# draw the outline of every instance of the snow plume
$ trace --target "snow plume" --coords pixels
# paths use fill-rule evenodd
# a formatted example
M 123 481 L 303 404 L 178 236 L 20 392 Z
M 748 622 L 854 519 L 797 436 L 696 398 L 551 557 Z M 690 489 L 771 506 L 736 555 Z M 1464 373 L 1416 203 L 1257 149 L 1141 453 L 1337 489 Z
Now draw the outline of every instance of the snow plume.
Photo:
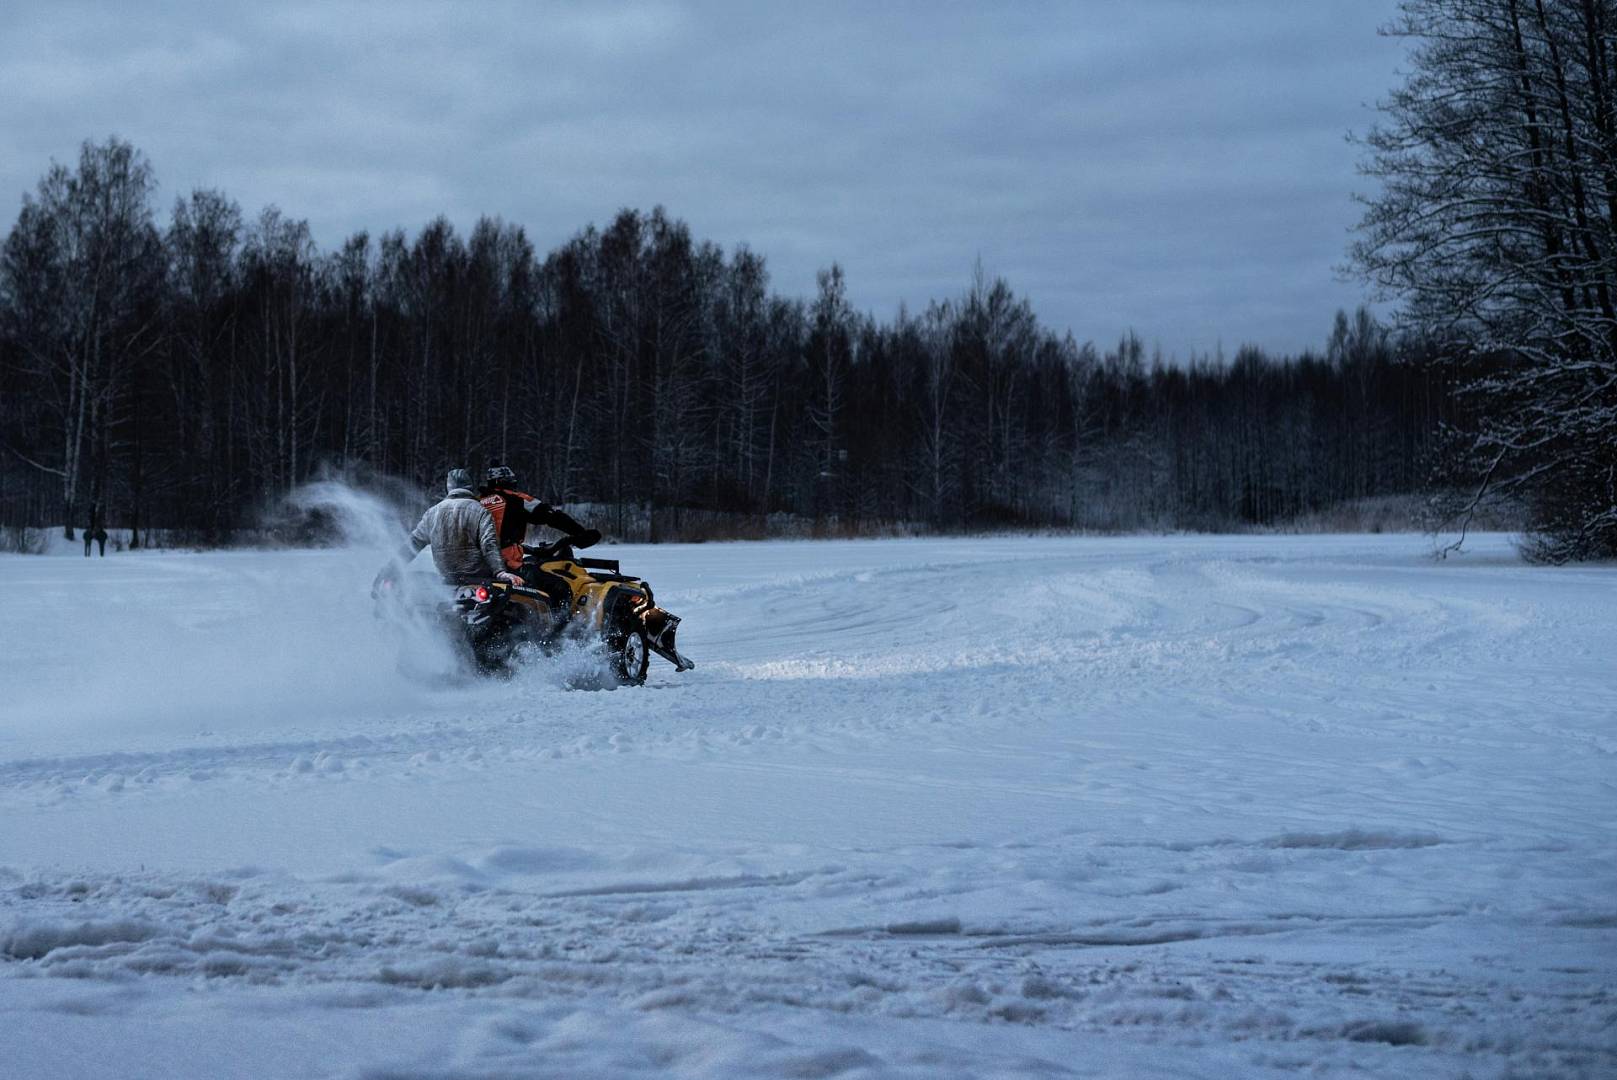
M 84 587 L 67 610 L 40 611 L 39 652 L 76 656 L 70 681 L 22 687 L 8 705 L 17 722 L 0 725 L 17 730 L 198 734 L 245 726 L 320 729 L 334 719 L 389 715 L 424 705 L 456 668 L 450 642 L 430 621 L 378 609 L 369 592 L 377 571 L 400 552 L 408 535 L 399 508 L 377 494 L 328 479 L 293 491 L 273 520 L 290 535 L 323 534 L 333 546 L 275 555 L 253 550 L 216 553 L 203 561 L 165 553 L 140 554 L 141 574 L 120 573 L 114 558 L 85 563 Z
M 294 532 L 313 533 L 334 538 L 341 548 L 363 553 L 378 560 L 397 552 L 405 541 L 410 515 L 400 507 L 414 494 L 397 482 L 374 480 L 363 488 L 340 479 L 326 478 L 296 488 L 270 516 L 276 525 Z

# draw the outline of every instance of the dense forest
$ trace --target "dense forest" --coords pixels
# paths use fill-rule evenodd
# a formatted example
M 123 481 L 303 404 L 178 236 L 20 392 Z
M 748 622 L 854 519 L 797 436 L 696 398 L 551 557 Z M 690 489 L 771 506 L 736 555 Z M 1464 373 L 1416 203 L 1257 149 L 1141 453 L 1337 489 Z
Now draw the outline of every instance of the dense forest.
M 825 269 L 811 298 L 772 294 L 763 255 L 706 244 L 661 210 L 627 211 L 541 255 L 518 226 L 484 218 L 463 235 L 441 218 L 414 234 L 355 235 L 321 252 L 304 222 L 270 207 L 250 219 L 222 192 L 191 191 L 158 222 L 153 169 L 132 145 L 116 140 L 84 146 L 76 167 L 53 165 L 7 235 L 0 275 L 1 524 L 83 526 L 98 505 L 113 526 L 164 530 L 172 539 L 225 542 L 298 484 L 320 474 L 400 478 L 433 492 L 451 464 L 511 463 L 537 493 L 559 502 L 597 504 L 620 535 L 680 536 L 721 512 L 735 530 L 782 513 L 837 531 L 893 522 L 941 529 L 1006 525 L 1217 528 L 1275 521 L 1349 499 L 1414 490 L 1424 479 L 1437 427 L 1453 404 L 1444 375 L 1416 363 L 1367 314 L 1339 315 L 1321 354 L 1275 358 L 1245 347 L 1233 357 L 1166 363 L 1131 336 L 1105 352 L 1049 330 L 1008 284 L 978 271 L 957 295 L 882 322 L 851 307 L 840 267 Z

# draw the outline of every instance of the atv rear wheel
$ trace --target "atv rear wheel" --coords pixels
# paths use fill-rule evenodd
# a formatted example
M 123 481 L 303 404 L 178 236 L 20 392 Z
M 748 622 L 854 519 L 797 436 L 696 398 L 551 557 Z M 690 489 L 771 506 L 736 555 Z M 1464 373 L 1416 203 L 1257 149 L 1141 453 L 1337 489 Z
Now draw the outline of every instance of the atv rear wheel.
M 620 685 L 641 685 L 645 681 L 649 663 L 649 645 L 643 629 L 638 626 L 625 628 L 614 635 L 609 644 L 611 650 L 610 667 L 612 677 Z

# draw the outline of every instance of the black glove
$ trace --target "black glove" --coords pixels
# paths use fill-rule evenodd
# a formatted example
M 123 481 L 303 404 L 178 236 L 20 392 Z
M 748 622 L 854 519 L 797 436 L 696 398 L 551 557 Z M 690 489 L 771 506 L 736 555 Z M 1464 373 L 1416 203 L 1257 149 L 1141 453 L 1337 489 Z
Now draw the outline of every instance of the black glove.
M 587 529 L 569 538 L 570 545 L 578 549 L 587 548 L 599 542 L 602 538 L 601 531 L 594 529 Z

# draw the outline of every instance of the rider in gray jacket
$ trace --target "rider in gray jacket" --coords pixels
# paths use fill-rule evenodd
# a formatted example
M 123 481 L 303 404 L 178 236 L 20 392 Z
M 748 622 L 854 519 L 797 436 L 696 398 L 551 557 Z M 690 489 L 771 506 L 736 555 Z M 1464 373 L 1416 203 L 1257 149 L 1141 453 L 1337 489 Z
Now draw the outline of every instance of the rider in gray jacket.
M 424 547 L 431 546 L 434 562 L 444 582 L 453 586 L 472 585 L 498 579 L 521 585 L 524 580 L 506 570 L 500 551 L 496 529 L 491 513 L 479 502 L 469 471 L 454 468 L 447 474 L 447 497 L 427 510 L 410 534 L 409 543 L 400 555 L 407 563 Z M 396 577 L 396 567 L 390 563 L 378 577 L 378 583 Z

